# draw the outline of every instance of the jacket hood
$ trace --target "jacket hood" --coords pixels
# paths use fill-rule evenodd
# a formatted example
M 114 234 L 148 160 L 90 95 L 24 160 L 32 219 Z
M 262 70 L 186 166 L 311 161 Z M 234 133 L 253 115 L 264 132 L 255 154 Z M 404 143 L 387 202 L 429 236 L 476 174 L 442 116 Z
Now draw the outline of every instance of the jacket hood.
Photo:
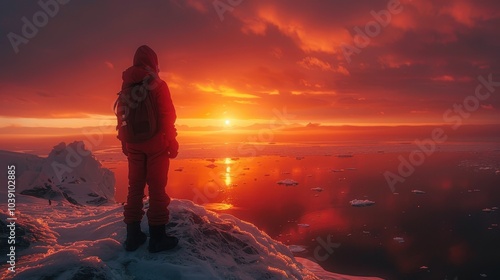
M 146 45 L 141 45 L 136 51 L 134 56 L 133 65 L 136 66 L 144 68 L 148 70 L 153 70 L 157 72 L 159 71 L 158 66 L 158 60 L 157 55 L 150 47 Z
M 138 83 L 142 82 L 147 76 L 156 76 L 159 71 L 158 64 L 158 59 L 156 54 L 151 48 L 146 45 L 144 45 L 138 48 L 134 56 L 133 65 L 124 71 L 122 76 L 123 82 L 123 89 L 131 84 Z

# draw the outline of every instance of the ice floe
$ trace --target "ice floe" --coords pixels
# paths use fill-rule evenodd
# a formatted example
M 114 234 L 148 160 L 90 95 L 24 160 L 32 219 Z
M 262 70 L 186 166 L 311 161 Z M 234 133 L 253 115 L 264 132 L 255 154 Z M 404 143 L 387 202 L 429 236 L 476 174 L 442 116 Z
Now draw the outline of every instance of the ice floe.
M 283 179 L 285 180 L 281 180 L 277 182 L 278 185 L 293 186 L 295 186 L 299 184 L 298 182 L 291 179 Z
M 394 237 L 393 240 L 399 243 L 404 243 L 405 241 L 403 237 Z
M 301 245 L 288 245 L 288 249 L 289 248 L 291 252 L 295 253 L 299 253 L 304 252 L 307 250 L 305 246 Z
M 340 154 L 336 156 L 339 158 L 350 158 L 354 156 L 351 154 Z
M 374 205 L 375 203 L 374 201 L 366 200 L 354 199 L 350 201 L 350 204 L 355 207 L 364 207 Z
M 412 193 L 417 194 L 426 194 L 426 192 L 421 190 L 420 190 L 415 189 L 411 191 Z

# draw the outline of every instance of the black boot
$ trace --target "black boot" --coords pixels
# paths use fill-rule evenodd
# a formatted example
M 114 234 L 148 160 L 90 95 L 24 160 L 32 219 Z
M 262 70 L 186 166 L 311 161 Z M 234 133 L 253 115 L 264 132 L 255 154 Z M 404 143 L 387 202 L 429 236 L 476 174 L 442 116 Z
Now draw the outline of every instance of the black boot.
M 140 226 L 140 222 L 132 222 L 134 223 L 127 224 L 127 237 L 125 241 L 125 247 L 126 251 L 133 251 L 137 250 L 139 246 L 145 243 L 147 238 L 146 234 L 142 232 Z
M 165 225 L 149 225 L 150 234 L 149 249 L 150 252 L 153 253 L 172 249 L 177 246 L 178 242 L 177 238 L 172 236 L 168 236 L 165 231 Z

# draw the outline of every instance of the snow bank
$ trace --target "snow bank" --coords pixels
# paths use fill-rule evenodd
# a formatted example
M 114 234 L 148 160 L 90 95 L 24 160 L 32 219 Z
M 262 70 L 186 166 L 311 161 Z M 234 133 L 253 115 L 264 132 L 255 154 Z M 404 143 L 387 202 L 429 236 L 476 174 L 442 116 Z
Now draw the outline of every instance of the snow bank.
M 16 193 L 42 198 L 53 201 L 67 201 L 76 205 L 101 205 L 110 202 L 114 202 L 114 189 L 115 181 L 114 174 L 108 169 L 102 167 L 100 162 L 95 159 L 91 152 L 85 149 L 83 142 L 74 142 L 69 144 L 61 143 L 54 147 L 47 158 L 41 158 L 33 155 L 0 151 L 0 162 L 3 166 L 12 164 L 16 166 Z M 0 179 L 5 183 L 5 179 L 6 174 L 1 174 Z

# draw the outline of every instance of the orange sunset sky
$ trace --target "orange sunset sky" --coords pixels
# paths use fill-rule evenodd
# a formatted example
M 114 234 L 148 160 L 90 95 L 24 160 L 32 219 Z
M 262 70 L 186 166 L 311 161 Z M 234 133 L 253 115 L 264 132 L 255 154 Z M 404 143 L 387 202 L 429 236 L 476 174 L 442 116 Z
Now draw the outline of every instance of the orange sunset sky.
M 269 123 L 278 109 L 294 116 L 291 124 L 374 126 L 379 125 L 440 125 L 446 122 L 442 114 L 475 94 L 479 75 L 500 82 L 500 2 L 495 0 L 476 1 L 468 0 L 413 0 L 309 1 L 299 0 L 233 1 L 172 0 L 150 1 L 71 1 L 41 0 L 51 4 L 53 15 L 43 17 L 43 7 L 35 1 L 3 1 L 0 5 L 2 42 L 0 46 L 0 96 L 0 131 L 2 135 L 26 135 L 34 133 L 49 135 L 72 133 L 83 127 L 96 127 L 116 122 L 111 108 L 121 84 L 121 72 L 131 65 L 135 49 L 142 44 L 148 44 L 158 53 L 162 78 L 168 83 L 177 112 L 179 130 L 242 128 L 252 129 Z M 478 101 L 477 107 L 463 122 L 470 124 L 500 124 L 500 87 L 487 98 Z M 38 21 L 35 34 L 23 35 L 24 17 L 31 23 Z M 373 36 L 357 36 L 357 29 L 365 33 L 367 25 Z M 24 38 L 23 42 L 13 41 L 13 34 Z M 346 56 L 346 50 L 358 49 Z

